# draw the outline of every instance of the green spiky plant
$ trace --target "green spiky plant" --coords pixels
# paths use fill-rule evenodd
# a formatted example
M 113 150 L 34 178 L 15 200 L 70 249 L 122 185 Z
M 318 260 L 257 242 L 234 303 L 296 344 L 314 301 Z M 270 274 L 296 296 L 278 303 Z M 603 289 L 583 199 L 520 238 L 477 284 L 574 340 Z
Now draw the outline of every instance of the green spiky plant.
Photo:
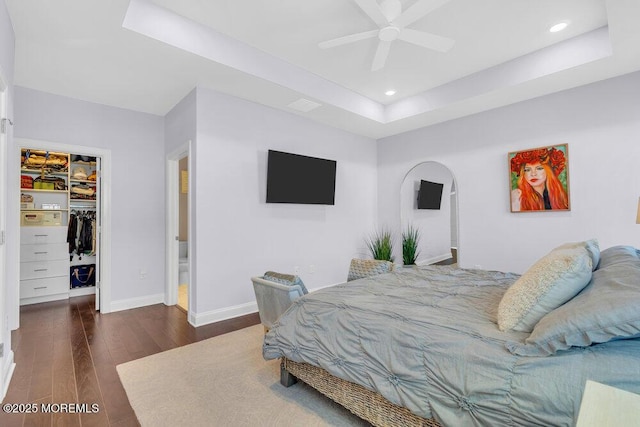
M 387 230 L 383 230 L 378 232 L 377 232 L 366 241 L 367 246 L 369 249 L 373 258 L 377 260 L 384 260 L 393 262 L 394 258 L 392 255 L 393 249 L 393 239 L 391 233 Z
M 403 265 L 413 265 L 416 261 L 419 254 L 418 246 L 419 240 L 419 229 L 411 225 L 408 225 L 406 230 L 402 231 L 402 243 Z

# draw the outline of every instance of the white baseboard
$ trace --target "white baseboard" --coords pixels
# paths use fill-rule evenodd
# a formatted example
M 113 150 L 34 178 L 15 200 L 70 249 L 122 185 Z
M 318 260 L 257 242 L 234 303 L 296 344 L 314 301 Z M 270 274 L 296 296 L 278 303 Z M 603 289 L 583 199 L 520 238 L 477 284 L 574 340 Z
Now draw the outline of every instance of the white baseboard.
M 33 297 L 20 299 L 20 305 L 27 305 L 36 304 L 61 300 L 69 299 L 69 293 L 67 292 L 65 293 L 42 296 Z
M 322 286 L 311 288 L 309 288 L 309 292 L 311 293 L 317 291 L 321 289 L 329 288 L 346 282 L 346 278 L 345 277 L 345 281 Z
M 433 257 L 426 259 L 418 260 L 415 265 L 428 265 L 432 264 L 452 258 L 452 256 L 451 251 L 447 253 L 443 254 Z
M 222 308 L 199 314 L 190 313 L 188 319 L 189 323 L 196 327 L 205 325 L 257 312 L 258 310 L 256 301 L 235 306 Z M 124 300 L 112 301 L 110 312 L 115 312 L 157 304 L 164 303 L 164 294 L 158 294 L 149 296 L 128 299 Z
M 0 391 L 0 401 L 3 401 L 6 394 L 16 365 L 14 361 L 14 352 L 10 349 L 4 356 L 5 361 L 2 367 L 2 372 L 0 373 L 2 376 L 2 380 L 0 383 L 2 385 L 2 389 Z
M 82 296 L 95 294 L 95 286 L 91 286 L 87 287 L 83 287 L 75 288 L 70 289 L 70 293 L 69 296 L 72 297 Z
M 214 310 L 203 313 L 198 313 L 194 314 L 190 312 L 189 317 L 189 323 L 196 327 L 205 325 L 241 316 L 254 313 L 258 311 L 257 302 L 251 302 L 243 304 Z
M 164 294 L 157 294 L 154 295 L 114 301 L 111 302 L 109 312 L 114 312 L 147 306 L 157 304 L 164 303 Z

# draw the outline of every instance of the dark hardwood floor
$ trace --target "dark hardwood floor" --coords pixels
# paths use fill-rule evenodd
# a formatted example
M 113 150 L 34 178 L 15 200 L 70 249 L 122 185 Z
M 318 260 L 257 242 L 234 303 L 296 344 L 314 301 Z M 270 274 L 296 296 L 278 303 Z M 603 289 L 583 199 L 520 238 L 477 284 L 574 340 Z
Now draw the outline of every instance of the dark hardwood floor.
M 73 298 L 64 301 L 22 306 L 20 310 L 20 328 L 12 333 L 12 341 L 16 368 L 3 404 L 3 409 L 9 404 L 14 404 L 12 409 L 38 409 L 38 413 L 16 414 L 0 411 L 0 426 L 108 426 L 119 427 L 139 425 L 117 374 L 116 365 L 260 323 L 258 313 L 195 328 L 186 321 L 186 313 L 175 306 L 168 307 L 162 304 L 107 314 L 96 312 L 93 296 Z M 55 411 L 63 404 L 84 404 L 89 404 L 87 408 L 72 406 L 78 413 L 42 413 L 42 404 L 48 404 Z M 92 412 L 91 404 L 97 404 L 98 412 Z

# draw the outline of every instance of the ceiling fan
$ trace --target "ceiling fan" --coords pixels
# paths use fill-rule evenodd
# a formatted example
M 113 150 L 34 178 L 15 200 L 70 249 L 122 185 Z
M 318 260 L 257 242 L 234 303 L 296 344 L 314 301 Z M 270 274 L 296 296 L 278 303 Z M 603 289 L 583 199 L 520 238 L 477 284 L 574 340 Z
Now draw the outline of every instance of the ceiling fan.
M 379 29 L 348 35 L 319 43 L 320 48 L 325 49 L 375 37 L 379 39 L 378 46 L 372 64 L 371 70 L 375 71 L 384 67 L 392 41 L 400 40 L 440 52 L 446 52 L 452 48 L 455 41 L 449 38 L 411 29 L 406 27 L 449 1 L 450 0 L 419 0 L 405 11 L 403 12 L 400 0 L 384 0 L 379 4 L 374 0 L 354 0 L 363 11 L 378 25 Z

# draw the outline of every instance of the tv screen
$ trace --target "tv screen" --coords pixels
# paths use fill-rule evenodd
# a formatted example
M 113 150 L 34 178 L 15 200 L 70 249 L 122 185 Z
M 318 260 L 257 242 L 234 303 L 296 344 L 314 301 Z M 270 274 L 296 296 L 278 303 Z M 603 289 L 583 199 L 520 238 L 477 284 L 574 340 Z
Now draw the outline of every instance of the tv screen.
M 335 205 L 335 197 L 336 161 L 271 150 L 269 150 L 268 155 L 266 203 L 275 203 L 316 204 L 329 205 Z
M 421 180 L 418 194 L 418 198 L 417 202 L 418 209 L 423 209 L 440 210 L 441 204 L 443 189 L 444 184 Z

